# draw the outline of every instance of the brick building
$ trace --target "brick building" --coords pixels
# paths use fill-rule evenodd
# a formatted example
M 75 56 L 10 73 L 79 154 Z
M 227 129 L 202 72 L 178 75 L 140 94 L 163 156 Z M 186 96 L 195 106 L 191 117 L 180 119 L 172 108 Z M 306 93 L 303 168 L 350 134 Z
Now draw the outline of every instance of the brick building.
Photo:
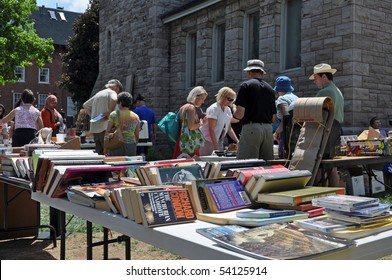
M 308 78 L 315 64 L 325 62 L 338 69 L 334 80 L 345 96 L 345 114 L 344 129 L 347 134 L 356 133 L 367 127 L 369 119 L 375 115 L 381 117 L 384 128 L 388 130 L 392 123 L 391 93 L 392 55 L 392 6 L 390 1 L 345 0 L 214 0 L 182 1 L 178 0 L 134 1 L 117 1 L 115 6 L 108 0 L 100 0 L 100 71 L 94 91 L 99 91 L 110 78 L 118 78 L 126 85 L 126 89 L 136 95 L 140 93 L 148 98 L 147 104 L 154 109 L 159 119 L 170 110 L 175 110 L 185 102 L 187 94 L 194 85 L 203 85 L 210 94 L 203 108 L 214 102 L 214 96 L 222 86 L 229 86 L 236 90 L 245 77 L 242 70 L 246 64 L 247 59 L 258 57 L 265 62 L 267 74 L 265 78 L 271 85 L 279 74 L 292 77 L 296 95 L 303 97 L 314 96 L 318 89 Z
M 68 126 L 72 123 L 74 115 L 74 106 L 69 93 L 66 90 L 59 88 L 57 83 L 61 80 L 62 70 L 62 63 L 60 55 L 65 49 L 68 38 L 72 36 L 73 32 L 72 28 L 73 24 L 80 13 L 66 11 L 60 8 L 55 9 L 42 6 L 38 10 L 33 12 L 31 16 L 35 21 L 34 25 L 38 35 L 42 38 L 53 38 L 55 50 L 52 56 L 52 62 L 47 64 L 40 70 L 36 64 L 25 69 L 17 67 L 16 72 L 20 80 L 16 83 L 10 83 L 0 86 L 1 103 L 6 107 L 6 113 L 11 111 L 20 97 L 22 92 L 26 88 L 31 89 L 36 95 L 36 104 L 37 108 L 42 109 L 44 105 L 46 97 L 50 94 L 55 94 L 58 98 L 57 110 L 66 112 Z

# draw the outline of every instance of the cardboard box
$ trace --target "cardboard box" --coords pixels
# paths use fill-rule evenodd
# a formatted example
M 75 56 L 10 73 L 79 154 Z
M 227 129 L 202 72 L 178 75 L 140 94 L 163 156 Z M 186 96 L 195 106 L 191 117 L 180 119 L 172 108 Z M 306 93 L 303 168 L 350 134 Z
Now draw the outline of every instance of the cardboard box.
M 347 141 L 347 156 L 375 156 L 388 155 L 389 153 L 389 149 L 387 149 L 388 145 L 386 145 L 386 143 L 384 139 L 378 139 L 376 140 L 361 140 Z
M 372 187 L 372 194 L 378 193 L 380 192 L 384 192 L 385 190 L 384 180 L 384 176 L 383 171 L 377 170 L 372 170 L 373 174 L 374 173 L 376 177 L 375 179 L 373 175 L 371 178 L 372 182 L 371 181 Z

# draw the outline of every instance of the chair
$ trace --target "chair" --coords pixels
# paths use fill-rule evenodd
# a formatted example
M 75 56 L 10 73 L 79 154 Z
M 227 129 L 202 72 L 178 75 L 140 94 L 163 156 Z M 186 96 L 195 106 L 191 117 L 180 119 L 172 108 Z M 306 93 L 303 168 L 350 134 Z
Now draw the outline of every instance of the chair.
M 307 170 L 311 171 L 313 175 L 311 179 L 309 180 L 308 185 L 313 185 L 317 174 L 333 123 L 334 117 L 334 107 L 332 99 L 329 97 L 311 97 L 309 98 L 299 98 L 295 104 L 293 114 L 293 121 L 298 123 L 303 122 L 303 125 L 298 136 L 294 151 L 290 160 L 289 169 Z

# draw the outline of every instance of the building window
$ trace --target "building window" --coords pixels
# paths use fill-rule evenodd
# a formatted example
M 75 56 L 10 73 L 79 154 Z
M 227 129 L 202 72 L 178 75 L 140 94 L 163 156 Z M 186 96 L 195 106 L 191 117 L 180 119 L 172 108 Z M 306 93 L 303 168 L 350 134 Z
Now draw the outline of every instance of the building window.
M 15 92 L 14 92 L 13 95 L 13 108 L 17 107 L 18 104 L 16 104 L 20 101 L 22 94 L 23 93 Z
M 74 117 L 75 115 L 75 105 L 73 101 L 72 100 L 71 96 L 68 96 L 67 99 L 67 111 L 66 113 L 67 117 Z
M 55 12 L 56 11 L 48 11 L 50 15 L 51 20 L 57 20 L 57 18 Z
M 41 68 L 43 69 L 39 69 L 39 83 L 44 83 L 48 84 L 49 82 L 49 68 Z
M 259 39 L 260 21 L 260 15 L 259 11 L 251 11 L 245 16 L 244 31 L 244 62 L 251 59 L 259 59 Z
M 301 18 L 302 0 L 285 0 L 282 7 L 281 42 L 281 66 L 282 70 L 290 69 L 300 67 L 301 65 Z
M 107 47 L 106 49 L 107 53 L 106 57 L 108 65 L 109 64 L 111 63 L 111 59 L 112 43 L 112 36 L 110 31 L 108 31 L 107 36 Z
M 63 21 L 67 21 L 65 16 L 64 12 L 58 12 L 59 15 L 61 20 Z
M 38 96 L 37 105 L 39 110 L 42 110 L 43 109 L 45 105 L 45 101 L 48 96 L 48 94 L 44 93 L 39 93 Z
M 15 69 L 15 74 L 17 78 L 18 76 L 18 82 L 25 82 L 25 68 L 22 68 L 18 66 Z
M 186 85 L 187 87 L 191 87 L 195 86 L 196 82 L 196 33 L 190 33 L 187 35 L 186 42 Z
M 222 23 L 220 24 L 216 24 L 213 31 L 212 52 L 212 81 L 215 82 L 219 82 L 224 81 L 224 73 L 225 67 L 224 69 L 225 59 L 225 25 L 226 24 Z

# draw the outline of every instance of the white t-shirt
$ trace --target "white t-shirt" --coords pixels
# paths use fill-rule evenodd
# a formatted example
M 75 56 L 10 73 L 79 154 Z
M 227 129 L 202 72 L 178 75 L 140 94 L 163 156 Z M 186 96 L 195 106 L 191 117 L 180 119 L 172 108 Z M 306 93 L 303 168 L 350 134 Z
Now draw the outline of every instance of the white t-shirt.
M 232 113 L 229 107 L 225 107 L 223 111 L 220 105 L 216 101 L 214 104 L 210 105 L 207 109 L 206 113 L 206 117 L 209 118 L 215 119 L 217 120 L 216 125 L 214 131 L 216 139 L 219 143 L 220 135 L 222 139 L 227 133 L 228 129 L 229 129 L 232 117 Z M 212 142 L 209 130 L 209 126 L 207 121 L 206 123 L 202 125 L 200 129 L 203 134 L 204 137 L 206 141 Z

